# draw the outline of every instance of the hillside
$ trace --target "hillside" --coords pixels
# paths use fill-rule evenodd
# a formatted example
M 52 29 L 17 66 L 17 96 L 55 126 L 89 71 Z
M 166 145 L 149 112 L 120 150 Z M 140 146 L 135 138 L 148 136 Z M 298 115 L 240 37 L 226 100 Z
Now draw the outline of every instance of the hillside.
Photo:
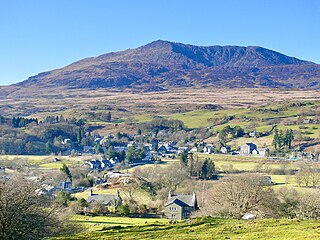
M 105 218 L 104 222 L 100 217 L 96 221 L 94 218 L 90 219 L 92 225 L 100 224 L 100 229 L 93 230 L 91 226 L 86 233 L 54 239 L 93 239 L 97 240 L 102 239 L 191 239 L 251 239 L 298 239 L 320 239 L 319 226 L 319 221 L 313 221 L 280 219 L 271 219 L 250 221 L 226 219 L 219 219 L 207 217 L 200 219 L 195 219 L 189 223 L 168 224 L 162 223 L 156 223 L 150 224 L 151 220 L 145 219 L 149 224 L 141 224 L 133 226 L 123 226 L 126 224 L 116 224 L 112 218 Z M 129 222 L 133 220 L 124 218 L 123 222 Z M 89 226 L 90 222 L 80 221 L 80 223 L 85 223 Z
M 180 87 L 204 87 L 208 86 L 233 88 L 238 87 L 262 87 L 305 88 L 320 89 L 320 65 L 310 62 L 287 56 L 277 52 L 260 47 L 252 46 L 247 47 L 231 46 L 195 46 L 158 40 L 135 49 L 109 53 L 96 57 L 87 58 L 71 64 L 63 68 L 41 73 L 17 84 L 18 87 L 36 87 L 53 88 L 59 87 L 70 88 L 87 88 L 91 89 L 102 88 L 123 88 L 136 89 L 144 91 L 156 91 Z

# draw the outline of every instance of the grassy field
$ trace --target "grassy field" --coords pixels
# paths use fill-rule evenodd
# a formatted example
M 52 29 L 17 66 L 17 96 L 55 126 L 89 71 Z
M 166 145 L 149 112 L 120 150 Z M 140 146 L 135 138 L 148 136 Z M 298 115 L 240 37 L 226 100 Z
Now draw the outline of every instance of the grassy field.
M 86 160 L 91 160 L 92 156 L 56 156 L 44 155 L 38 156 L 40 155 L 0 155 L 0 160 L 19 161 L 26 161 L 30 163 L 30 164 L 41 168 L 50 169 L 57 169 L 61 168 L 64 163 L 68 165 L 69 166 L 74 166 L 83 164 Z M 53 160 L 57 157 L 60 161 L 56 162 Z
M 139 218 L 121 217 L 117 217 L 95 216 L 95 217 L 80 215 L 74 215 L 72 216 L 71 216 L 70 220 L 75 223 L 80 224 L 90 231 L 97 230 L 101 230 L 103 226 L 104 227 L 113 226 L 134 226 L 147 224 L 162 223 L 167 223 L 168 221 L 167 219 L 151 218 Z
M 263 239 L 267 240 L 272 239 L 287 240 L 316 239 L 320 239 L 320 221 L 288 220 L 284 219 L 270 220 L 272 219 L 248 221 L 243 220 L 223 219 L 212 218 L 208 217 L 200 219 L 193 219 L 190 223 L 182 222 L 175 224 L 167 224 L 166 220 L 158 219 L 138 219 L 122 218 L 100 217 L 91 218 L 89 217 L 77 217 L 73 220 L 84 225 L 88 232 L 72 236 L 59 238 L 54 239 L 68 239 L 72 240 L 89 239 L 95 240 L 108 239 L 168 239 L 172 240 L 177 239 L 187 239 L 191 240 L 196 239 L 239 239 L 246 240 Z

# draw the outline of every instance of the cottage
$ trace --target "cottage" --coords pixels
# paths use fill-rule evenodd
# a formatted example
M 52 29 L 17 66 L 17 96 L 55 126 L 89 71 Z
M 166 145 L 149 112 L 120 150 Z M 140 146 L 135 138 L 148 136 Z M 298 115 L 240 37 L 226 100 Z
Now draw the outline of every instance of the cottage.
M 258 156 L 265 157 L 269 155 L 269 149 L 267 148 L 259 148 L 255 149 L 252 153 L 253 154 L 260 155 Z
M 248 155 L 252 154 L 253 150 L 257 149 L 257 148 L 256 144 L 252 143 L 247 143 L 243 145 L 240 148 L 240 154 L 244 155 Z
M 159 150 L 157 150 L 159 154 L 163 155 L 167 153 L 168 151 L 166 147 L 167 146 L 162 145 L 157 149 Z
M 189 148 L 187 147 L 178 147 L 177 154 L 179 155 L 183 153 L 184 152 L 189 151 Z
M 68 182 L 64 181 L 65 182 L 60 182 L 57 186 L 58 189 L 65 190 L 71 190 L 72 188 L 72 182 Z
M 181 220 L 187 218 L 189 218 L 192 212 L 198 209 L 197 199 L 195 191 L 192 195 L 176 195 L 169 192 L 169 194 L 167 202 L 164 207 L 164 212 L 165 216 L 169 219 L 176 220 Z
M 128 147 L 124 146 L 116 146 L 115 148 L 114 146 L 114 151 L 118 152 L 118 153 L 123 151 L 126 152 L 128 151 Z
M 101 162 L 102 161 L 98 160 L 92 159 L 94 160 L 91 160 L 85 163 L 85 164 L 89 165 L 91 171 L 92 170 L 100 170 L 101 168 Z
M 90 146 L 83 146 L 83 153 L 94 153 L 94 147 Z
M 71 139 L 70 138 L 66 138 L 62 140 L 61 143 L 62 144 L 64 145 L 71 144 Z
M 198 152 L 198 148 L 197 147 L 193 147 L 190 151 L 191 153 L 195 153 Z
M 90 189 L 88 199 L 88 203 L 98 203 L 102 204 L 106 206 L 114 207 L 116 208 L 122 205 L 122 199 L 120 195 L 120 193 L 118 190 L 116 195 L 110 194 L 94 194 L 92 190 L 93 189 Z
M 264 176 L 262 182 L 264 185 L 272 185 L 273 183 L 271 176 Z
M 254 131 L 250 131 L 248 135 L 250 136 L 248 137 L 256 137 L 256 132 Z
M 206 154 L 212 154 L 214 151 L 213 147 L 208 145 L 203 148 L 203 152 Z
M 303 122 L 303 124 L 307 124 L 311 123 L 312 119 L 304 119 Z
M 241 219 L 246 220 L 254 220 L 256 217 L 257 216 L 251 213 L 248 213 L 244 214 L 241 218 Z
M 150 151 L 149 152 L 153 150 L 153 144 L 147 143 L 144 144 L 144 148 L 146 151 Z
M 225 154 L 229 152 L 231 151 L 229 150 L 231 150 L 229 146 L 222 146 L 220 150 L 221 153 Z

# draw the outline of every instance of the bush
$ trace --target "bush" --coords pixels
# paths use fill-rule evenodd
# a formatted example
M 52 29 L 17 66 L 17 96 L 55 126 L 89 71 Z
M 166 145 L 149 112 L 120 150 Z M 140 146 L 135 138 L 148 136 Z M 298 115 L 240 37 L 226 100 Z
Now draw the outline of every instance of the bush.
M 124 204 L 122 205 L 118 208 L 118 212 L 123 215 L 128 216 L 130 213 L 130 209 L 128 204 Z

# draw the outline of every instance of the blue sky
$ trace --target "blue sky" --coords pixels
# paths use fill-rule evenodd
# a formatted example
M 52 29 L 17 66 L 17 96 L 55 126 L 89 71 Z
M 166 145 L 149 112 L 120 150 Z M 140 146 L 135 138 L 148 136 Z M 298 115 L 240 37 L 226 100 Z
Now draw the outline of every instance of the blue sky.
M 208 0 L 61 0 L 0 0 L 0 86 L 21 81 L 40 72 L 62 67 L 83 58 L 139 46 L 158 39 L 201 45 L 258 45 L 278 51 L 291 56 L 320 63 L 320 0 Z

